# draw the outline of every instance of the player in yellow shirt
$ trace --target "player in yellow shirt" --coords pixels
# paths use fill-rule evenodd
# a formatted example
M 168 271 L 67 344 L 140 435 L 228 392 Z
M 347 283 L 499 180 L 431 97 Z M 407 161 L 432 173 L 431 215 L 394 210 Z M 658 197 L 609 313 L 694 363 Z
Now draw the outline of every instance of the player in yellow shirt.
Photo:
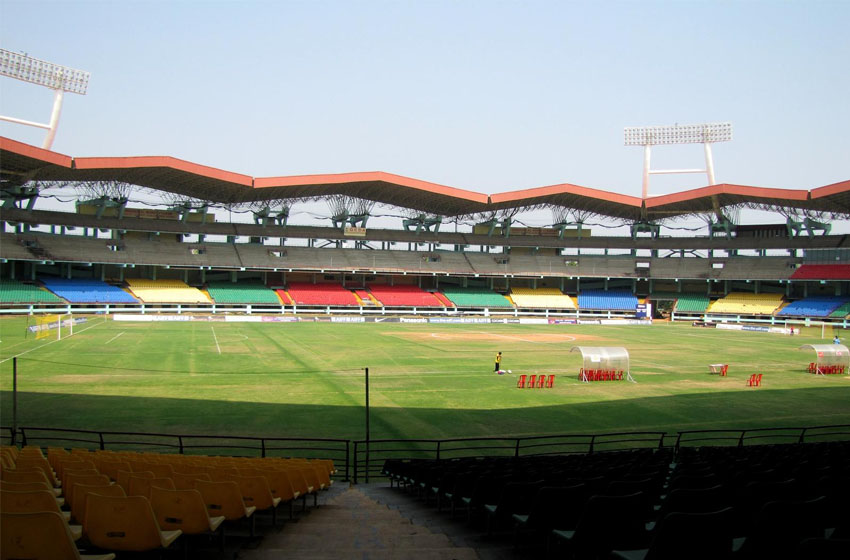
M 499 372 L 501 368 L 502 353 L 498 351 L 495 357 L 495 361 L 494 372 Z

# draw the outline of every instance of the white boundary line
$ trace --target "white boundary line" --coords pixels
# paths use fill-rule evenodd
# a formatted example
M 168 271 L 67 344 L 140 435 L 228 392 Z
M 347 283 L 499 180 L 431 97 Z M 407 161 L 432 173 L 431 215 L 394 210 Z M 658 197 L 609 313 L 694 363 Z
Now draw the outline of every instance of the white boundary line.
M 217 349 L 219 354 L 221 354 L 221 349 L 215 332 L 214 327 L 211 326 L 212 333 L 214 338 Z
M 103 344 L 105 345 L 110 343 L 122 335 L 125 334 L 125 331 L 123 331 L 121 332 L 105 343 Z
M 62 340 L 66 340 L 74 335 L 70 335 L 64 339 L 55 339 L 40 346 L 31 349 L 11 357 L 1 360 L 0 359 L 0 364 L 4 363 L 16 357 L 19 357 L 28 353 L 45 347 L 46 346 Z M 104 321 L 96 323 L 83 329 L 77 331 L 75 334 L 78 334 L 87 330 L 95 327 L 106 322 L 105 319 Z

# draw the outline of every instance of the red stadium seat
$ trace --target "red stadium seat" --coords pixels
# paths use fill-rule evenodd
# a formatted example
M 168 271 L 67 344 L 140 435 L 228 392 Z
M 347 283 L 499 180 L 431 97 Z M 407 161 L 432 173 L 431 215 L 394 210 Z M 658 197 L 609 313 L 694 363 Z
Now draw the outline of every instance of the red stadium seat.
M 524 388 L 526 383 L 526 378 L 528 377 L 524 374 L 523 374 L 521 375 L 520 375 L 517 381 L 517 388 Z
M 534 374 L 533 374 L 529 376 L 529 379 L 527 387 L 528 388 L 534 388 L 536 383 L 536 378 L 538 377 Z
M 551 388 L 554 386 L 554 382 L 555 376 L 554 374 L 550 374 L 547 379 L 546 384 L 546 388 Z

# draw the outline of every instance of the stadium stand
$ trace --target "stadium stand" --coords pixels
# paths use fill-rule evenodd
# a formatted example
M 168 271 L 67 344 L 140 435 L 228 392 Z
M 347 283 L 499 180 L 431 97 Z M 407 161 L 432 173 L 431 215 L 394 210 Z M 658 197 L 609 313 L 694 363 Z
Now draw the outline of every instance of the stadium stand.
M 850 313 L 850 303 L 842 305 L 839 307 L 828 316 L 831 318 L 842 318 L 847 317 Z
M 576 309 L 575 303 L 571 297 L 562 293 L 558 288 L 523 288 L 517 287 L 512 289 L 510 295 L 511 299 L 517 307 L 547 309 Z
M 716 300 L 708 306 L 706 313 L 711 314 L 722 314 L 765 315 L 772 315 L 779 308 L 783 301 L 781 294 L 758 294 L 739 292 L 733 292 L 720 299 Z
M 101 303 L 134 304 L 138 302 L 135 298 L 120 288 L 99 280 L 89 279 L 72 279 L 43 277 L 39 280 L 50 290 L 60 297 L 72 303 Z
M 37 286 L 33 284 L 24 283 L 16 280 L 5 279 L 0 281 L 0 303 L 7 304 L 36 303 L 62 303 L 62 300 L 53 293 Z
M 675 312 L 704 313 L 711 302 L 708 296 L 693 294 L 683 294 L 685 293 L 679 295 L 675 308 Z
M 261 283 L 241 281 L 237 283 L 229 282 L 209 282 L 207 286 L 207 290 L 213 300 L 217 304 L 257 304 L 280 305 L 281 303 L 276 293 Z
M 130 278 L 125 280 L 133 294 L 144 303 L 183 303 L 210 304 L 211 302 L 201 291 L 196 288 L 188 286 L 185 282 L 178 280 L 165 279 L 161 280 L 156 280 L 137 278 Z
M 358 303 L 362 306 L 366 306 L 370 307 L 379 305 L 379 303 L 373 299 L 370 293 L 366 290 L 353 290 L 358 300 Z
M 790 278 L 794 280 L 846 280 L 850 279 L 850 265 L 844 264 L 803 264 L 793 272 Z
M 511 303 L 508 299 L 494 291 L 486 288 L 473 288 L 447 287 L 443 286 L 441 289 L 443 295 L 447 297 L 456 307 L 482 307 L 486 308 L 497 307 L 512 307 Z
M 723 447 L 710 446 L 681 448 L 674 461 L 670 450 L 639 450 L 566 456 L 468 458 L 449 461 L 387 459 L 383 470 L 399 488 L 430 488 L 424 499 L 427 508 L 431 496 L 437 495 L 436 507 L 466 510 L 462 521 L 485 519 L 491 539 L 511 537 L 515 547 L 521 546 L 528 557 L 569 558 L 649 558 L 648 551 L 656 558 L 803 558 L 797 552 L 809 537 L 825 540 L 845 539 L 847 523 L 840 507 L 848 492 L 843 470 L 850 448 L 847 441 L 804 444 L 788 444 Z M 850 541 L 841 541 L 836 548 L 844 558 L 850 549 Z M 517 497 L 517 481 L 527 485 Z M 681 519 L 682 514 L 693 515 L 688 524 Z M 670 534 L 674 523 L 679 534 Z
M 291 282 L 286 291 L 294 302 L 298 305 L 314 305 L 353 306 L 357 306 L 358 302 L 352 291 L 338 284 L 332 283 L 326 283 L 314 284 L 303 282 Z
M 369 288 L 373 296 L 384 306 L 425 307 L 443 307 L 443 303 L 438 300 L 433 294 L 413 285 L 388 285 L 370 284 Z
M 816 296 L 802 299 L 791 303 L 777 312 L 775 316 L 790 317 L 796 316 L 807 317 L 828 317 L 839 308 L 844 305 L 850 304 L 850 298 L 845 297 L 825 296 Z
M 583 290 L 578 297 L 578 305 L 580 309 L 617 310 L 635 310 L 638 301 L 634 294 L 628 291 L 620 290 Z

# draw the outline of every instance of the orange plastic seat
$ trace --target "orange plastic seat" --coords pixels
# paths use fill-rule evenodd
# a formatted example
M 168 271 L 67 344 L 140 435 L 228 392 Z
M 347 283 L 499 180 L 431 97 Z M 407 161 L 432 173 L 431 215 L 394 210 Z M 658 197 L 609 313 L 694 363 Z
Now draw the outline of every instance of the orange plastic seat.
M 249 518 L 251 534 L 253 537 L 254 527 L 254 520 L 253 515 L 256 510 L 255 506 L 248 506 L 244 503 L 241 490 L 235 481 L 207 481 L 197 480 L 196 489 L 202 496 L 210 517 L 224 516 L 227 521 L 236 521 Z
M 161 528 L 165 530 L 179 530 L 188 535 L 211 534 L 220 533 L 220 542 L 222 549 L 224 544 L 224 532 L 221 526 L 225 520 L 224 516 L 209 517 L 208 509 L 200 492 L 192 489 L 186 490 L 171 490 L 151 487 L 151 505 Z
M 0 513 L 0 548 L 3 560 L 21 558 L 44 560 L 112 560 L 116 557 L 114 553 L 95 555 L 81 555 L 75 544 L 69 528 L 60 515 L 50 511 L 28 513 Z
M 77 523 L 84 526 L 85 518 L 85 510 L 88 496 L 94 493 L 105 496 L 122 497 L 126 496 L 122 487 L 116 484 L 104 485 L 91 485 L 79 484 L 75 486 L 75 502 L 71 509 L 71 518 Z
M 181 534 L 180 530 L 161 531 L 150 503 L 146 498 L 139 496 L 118 497 L 102 496 L 94 493 L 87 496 L 84 530 L 91 544 L 104 550 L 129 551 L 140 552 L 168 548 Z

